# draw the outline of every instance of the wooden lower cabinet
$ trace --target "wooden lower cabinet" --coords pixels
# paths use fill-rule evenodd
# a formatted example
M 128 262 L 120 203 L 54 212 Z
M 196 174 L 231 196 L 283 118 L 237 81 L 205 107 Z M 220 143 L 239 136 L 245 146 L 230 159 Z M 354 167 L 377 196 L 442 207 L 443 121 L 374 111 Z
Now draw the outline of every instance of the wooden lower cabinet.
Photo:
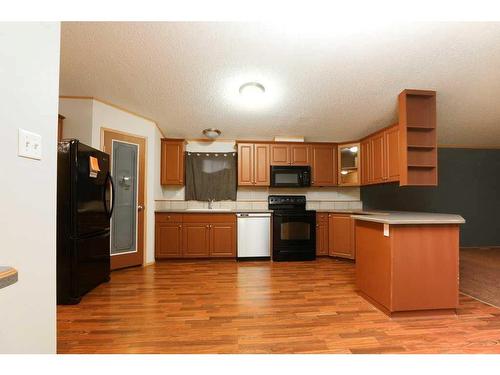
M 218 223 L 214 224 L 211 224 L 209 229 L 210 231 L 210 257 L 235 257 L 236 241 L 236 228 L 234 223 Z
M 328 225 L 328 213 L 317 213 L 316 218 L 316 256 L 325 256 L 329 255 L 329 248 Z
M 334 213 L 320 213 L 318 212 L 316 216 L 316 256 L 331 256 L 351 259 L 355 260 L 355 233 L 354 220 L 352 219 L 350 214 Z
M 209 257 L 209 243 L 210 237 L 209 228 L 209 224 L 205 223 L 188 223 L 183 225 L 183 236 L 182 257 Z
M 349 214 L 330 214 L 329 221 L 329 255 L 352 259 L 355 259 L 354 221 Z
M 194 258 L 225 257 L 232 258 L 236 257 L 236 216 L 233 214 L 186 214 L 172 213 L 156 213 L 155 253 L 156 259 L 183 258 Z
M 155 226 L 156 258 L 178 258 L 182 256 L 181 250 L 182 238 L 182 227 L 181 223 L 167 223 L 157 222 Z

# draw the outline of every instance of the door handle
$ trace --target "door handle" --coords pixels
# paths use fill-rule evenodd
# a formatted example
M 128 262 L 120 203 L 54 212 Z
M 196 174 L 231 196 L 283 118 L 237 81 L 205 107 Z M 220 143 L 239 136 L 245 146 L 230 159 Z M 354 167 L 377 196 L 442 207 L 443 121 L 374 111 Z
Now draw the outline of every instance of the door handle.
M 144 210 L 144 206 L 142 205 L 138 205 L 137 207 L 138 211 L 143 211 Z
M 107 209 L 106 198 L 106 190 L 104 190 L 103 201 L 105 211 L 107 214 L 109 219 L 111 219 L 114 210 L 115 202 L 115 188 L 113 179 L 109 171 L 106 177 L 105 185 L 109 185 L 111 189 L 110 190 L 110 200 L 111 200 L 110 204 L 110 208 L 109 210 Z

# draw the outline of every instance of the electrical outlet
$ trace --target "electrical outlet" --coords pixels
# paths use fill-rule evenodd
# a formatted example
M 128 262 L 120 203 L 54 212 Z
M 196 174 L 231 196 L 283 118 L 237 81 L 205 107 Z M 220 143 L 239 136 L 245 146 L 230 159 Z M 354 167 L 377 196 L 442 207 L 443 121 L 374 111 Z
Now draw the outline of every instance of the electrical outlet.
M 20 128 L 18 134 L 18 154 L 19 156 L 39 160 L 41 160 L 42 154 L 42 139 L 41 135 L 25 130 Z

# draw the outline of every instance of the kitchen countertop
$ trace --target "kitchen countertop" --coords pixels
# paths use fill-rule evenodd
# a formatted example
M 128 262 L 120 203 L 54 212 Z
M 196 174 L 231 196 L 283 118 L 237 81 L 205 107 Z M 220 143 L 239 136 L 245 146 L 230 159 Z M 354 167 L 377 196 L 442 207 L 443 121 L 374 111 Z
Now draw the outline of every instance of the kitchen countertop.
M 317 209 L 313 211 L 315 211 L 318 213 L 332 213 L 349 214 L 353 214 L 366 215 L 375 213 L 379 214 L 381 212 L 375 211 L 371 211 L 351 209 Z
M 18 275 L 17 270 L 11 267 L 4 266 L 0 266 L 0 289 L 4 288 L 17 282 L 18 280 Z
M 401 225 L 408 224 L 461 224 L 465 223 L 465 219 L 459 215 L 453 214 L 432 213 L 416 212 L 394 211 L 383 211 L 379 212 L 369 212 L 368 214 L 360 215 L 353 214 L 351 217 L 357 220 L 368 221 L 394 225 L 395 224 Z
M 184 214 L 195 213 L 225 213 L 270 213 L 274 212 L 272 210 L 264 209 L 203 209 L 158 209 L 154 212 L 161 213 L 182 213 Z
M 466 222 L 460 215 L 452 214 L 396 211 L 355 210 L 343 209 L 316 209 L 316 213 L 337 213 L 350 214 L 354 219 L 395 225 L 414 224 L 462 224 Z M 159 209 L 154 212 L 161 213 L 180 213 L 184 214 L 195 213 L 225 214 L 248 213 L 272 213 L 272 210 L 264 209 L 230 209 L 226 210 L 216 209 Z

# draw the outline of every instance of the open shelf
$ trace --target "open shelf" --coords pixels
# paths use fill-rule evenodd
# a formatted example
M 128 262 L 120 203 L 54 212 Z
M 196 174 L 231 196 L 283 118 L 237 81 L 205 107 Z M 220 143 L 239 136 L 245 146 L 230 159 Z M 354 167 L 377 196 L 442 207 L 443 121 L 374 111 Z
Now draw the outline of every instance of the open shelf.
M 436 165 L 432 165 L 430 164 L 426 165 L 422 164 L 408 164 L 408 167 L 411 168 L 436 168 Z
M 399 96 L 399 110 L 400 132 L 404 132 L 403 140 L 406 140 L 406 145 L 403 143 L 402 156 L 403 164 L 400 170 L 400 185 L 437 185 L 437 153 L 436 120 L 436 97 L 434 91 L 414 90 L 404 90 Z
M 409 144 L 407 145 L 408 149 L 433 149 L 436 147 L 433 145 L 417 145 Z
M 436 148 L 431 148 L 427 147 L 425 148 L 416 148 L 408 149 L 407 154 L 407 162 L 408 166 L 412 165 L 431 165 L 435 166 L 437 163 L 437 155 Z
M 420 131 L 434 130 L 435 128 L 436 127 L 427 126 L 409 125 L 408 124 L 407 128 L 413 130 L 422 130 Z
M 432 186 L 437 185 L 437 178 L 436 167 L 430 167 L 426 168 L 420 167 L 408 167 L 408 181 L 411 181 L 411 185 L 428 186 Z

